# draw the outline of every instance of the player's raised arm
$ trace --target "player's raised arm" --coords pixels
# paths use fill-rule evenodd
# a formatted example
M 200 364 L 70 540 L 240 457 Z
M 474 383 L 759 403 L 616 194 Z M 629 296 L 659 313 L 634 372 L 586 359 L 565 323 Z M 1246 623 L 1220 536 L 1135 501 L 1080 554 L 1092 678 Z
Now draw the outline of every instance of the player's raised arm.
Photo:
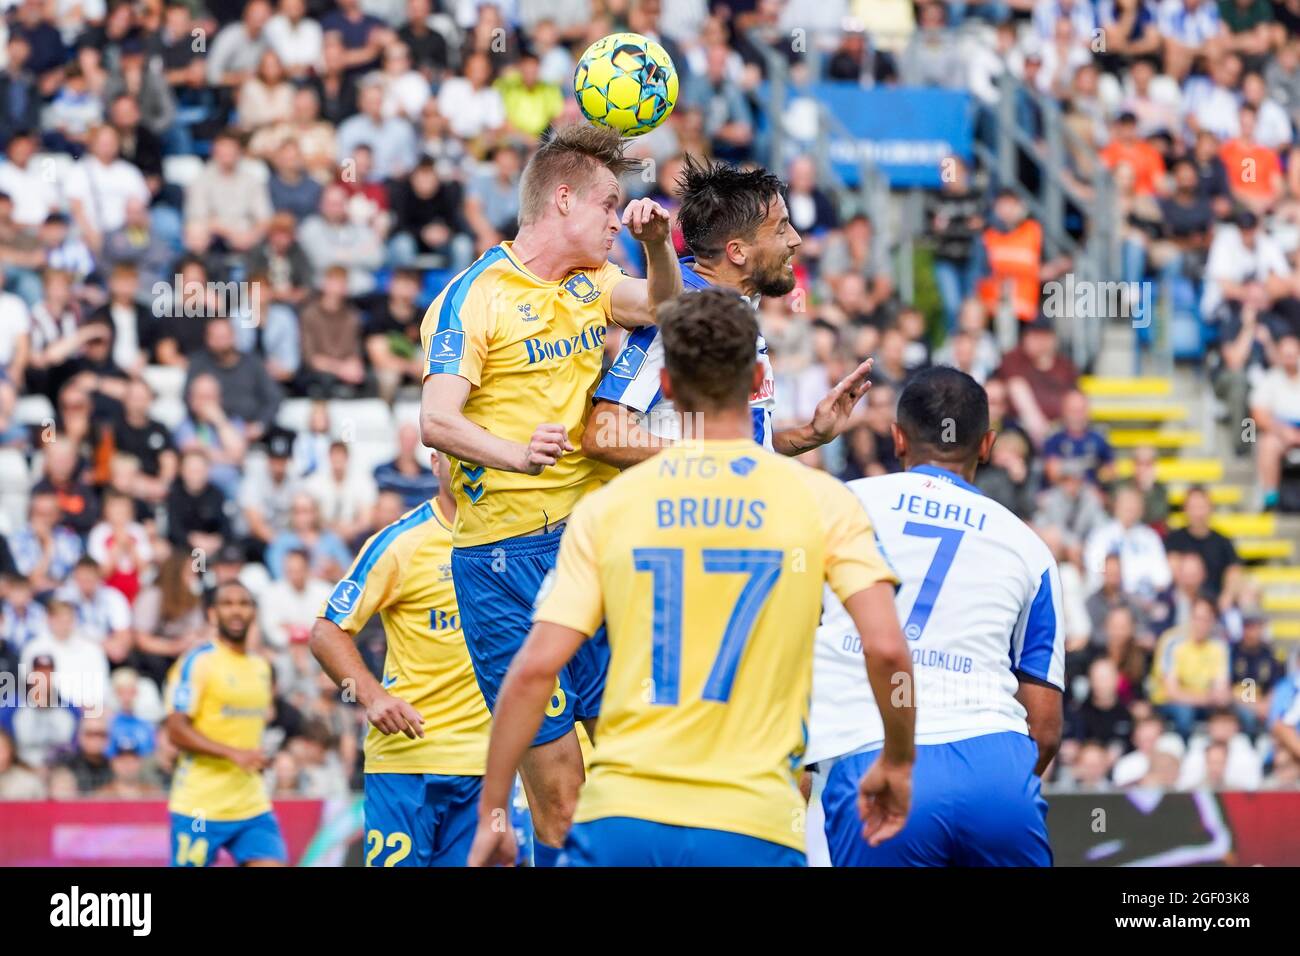
M 630 279 L 619 283 L 611 293 L 610 310 L 613 321 L 627 329 L 654 324 L 657 306 L 681 293 L 683 288 L 681 275 L 671 238 L 670 215 L 661 205 L 651 199 L 640 199 L 628 204 L 622 218 L 623 224 L 644 247 L 647 265 L 646 280 Z
M 432 374 L 425 379 L 421 399 L 421 438 L 426 446 L 439 448 L 455 458 L 504 471 L 538 474 L 547 466 L 555 464 L 563 454 L 574 450 L 565 427 L 557 423 L 539 423 L 527 445 L 498 437 L 465 417 L 463 409 L 471 387 L 470 382 L 454 374 Z
M 617 402 L 597 400 L 585 428 L 582 443 L 583 454 L 590 458 L 624 469 L 653 457 L 663 448 L 675 444 L 674 440 L 656 435 L 636 423 L 631 409 Z
M 807 424 L 776 430 L 773 435 L 773 449 L 780 454 L 793 457 L 825 444 L 841 434 L 849 425 L 854 408 L 871 386 L 869 376 L 874 360 L 869 358 L 841 380 L 816 406 L 813 417 Z

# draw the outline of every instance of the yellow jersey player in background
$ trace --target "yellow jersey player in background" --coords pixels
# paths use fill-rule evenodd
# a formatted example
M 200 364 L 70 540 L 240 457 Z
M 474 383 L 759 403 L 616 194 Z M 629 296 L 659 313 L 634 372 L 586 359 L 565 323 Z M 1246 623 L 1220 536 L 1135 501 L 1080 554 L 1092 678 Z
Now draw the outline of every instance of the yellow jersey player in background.
M 273 706 L 271 666 L 267 659 L 247 653 L 246 640 L 256 617 L 256 603 L 247 588 L 236 580 L 218 585 L 208 615 L 217 637 L 187 652 L 170 669 L 166 694 L 168 738 L 181 751 L 172 781 L 170 799 L 172 865 L 186 867 L 211 865 L 223 847 L 239 865 L 266 866 L 286 864 L 287 852 L 261 773 L 269 761 L 259 747 Z
M 579 503 L 566 530 L 555 573 L 539 598 L 533 631 L 509 670 L 496 710 L 471 865 L 513 862 L 514 842 L 499 831 L 515 768 L 540 722 L 555 676 L 605 620 L 611 656 L 599 733 L 562 862 L 574 866 L 804 865 L 804 801 L 799 788 L 811 689 L 813 644 L 825 583 L 846 603 L 860 634 L 871 684 L 886 725 L 884 755 L 860 783 L 866 838 L 879 843 L 901 829 L 909 809 L 914 712 L 909 692 L 892 699 L 895 688 L 911 688 L 910 657 L 892 603 L 897 578 L 877 550 L 866 512 L 844 484 L 755 444 L 748 401 L 763 372 L 756 362 L 757 323 L 750 305 L 732 291 L 708 290 L 681 296 L 658 312 L 666 365 L 660 384 L 678 412 L 702 419 L 703 439 L 667 448 Z
M 439 494 L 373 535 L 365 544 L 344 579 L 336 585 L 313 627 L 310 649 L 330 677 L 346 691 L 352 688 L 372 726 L 365 741 L 365 858 L 367 866 L 464 866 L 473 836 L 491 719 L 476 683 L 463 638 L 450 567 L 451 534 L 456 508 L 451 492 L 448 458 L 438 453 Z M 376 612 L 380 615 L 388 642 L 381 682 L 364 665 L 353 639 Z
M 431 305 L 420 329 L 427 362 L 420 410 L 424 444 L 444 450 L 452 459 L 452 483 L 458 506 L 451 565 L 467 646 L 483 696 L 491 710 L 508 666 L 530 630 L 534 598 L 544 577 L 554 566 L 563 525 L 576 503 L 617 472 L 580 454 L 582 436 L 600 375 L 608 322 L 630 329 L 652 322 L 656 304 L 675 296 L 682 287 L 664 208 L 650 200 L 635 200 L 619 218 L 619 176 L 638 165 L 623 157 L 623 141 L 610 129 L 581 125 L 562 128 L 530 158 L 520 182 L 520 227 L 516 239 L 493 247 L 450 283 Z M 562 842 L 583 777 L 581 751 L 574 730 L 575 720 L 593 721 L 599 712 L 607 655 L 603 638 L 588 643 L 559 674 L 544 721 L 520 770 L 536 830 L 535 864 L 551 866 Z M 607 258 L 623 224 L 646 247 L 647 279 L 629 278 Z

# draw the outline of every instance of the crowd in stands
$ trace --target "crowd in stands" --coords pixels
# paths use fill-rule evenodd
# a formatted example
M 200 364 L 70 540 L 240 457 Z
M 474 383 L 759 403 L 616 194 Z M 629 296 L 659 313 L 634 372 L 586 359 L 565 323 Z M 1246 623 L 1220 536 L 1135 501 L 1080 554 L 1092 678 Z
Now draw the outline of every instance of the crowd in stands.
M 771 56 L 786 57 L 795 75 L 855 85 L 942 85 L 996 103 L 1005 72 L 1037 91 L 1016 101 L 1018 122 L 1041 130 L 1044 101 L 1056 101 L 1080 145 L 1067 154 L 1068 173 L 1086 193 L 1098 162 L 1115 175 L 1125 278 L 1159 280 L 1162 294 L 1183 294 L 1226 415 L 1253 421 L 1263 504 L 1278 505 L 1290 451 L 1300 446 L 1300 151 L 1300 3 L 1295 0 L 994 0 L 987 2 L 700 0 L 184 0 L 66 4 L 8 0 L 0 27 L 0 270 L 0 674 L 21 677 L 0 703 L 0 798 L 160 795 L 177 756 L 160 727 L 166 674 L 178 655 L 210 635 L 204 604 L 216 583 L 239 577 L 259 596 L 260 618 L 252 649 L 273 661 L 276 691 L 268 776 L 275 796 L 331 796 L 358 788 L 363 717 L 320 672 L 305 643 L 323 599 L 368 536 L 437 491 L 413 412 L 423 369 L 418 329 L 426 306 L 456 272 L 516 230 L 519 175 L 530 152 L 552 126 L 581 119 L 569 86 L 576 57 L 594 39 L 627 28 L 661 41 L 682 74 L 681 100 L 665 126 L 630 146 L 648 165 L 624 183 L 628 198 L 651 195 L 673 210 L 682 154 L 764 163 L 772 117 L 762 87 Z M 1076 366 L 1041 309 L 1042 284 L 1068 274 L 1070 260 L 1044 254 L 1043 232 L 1015 187 L 962 164 L 926 202 L 935 302 L 904 301 L 898 260 L 880 227 L 805 155 L 781 163 L 792 222 L 803 238 L 795 294 L 759 307 L 777 379 L 778 425 L 806 420 L 829 384 L 874 355 L 873 385 L 848 433 L 805 459 L 847 480 L 899 469 L 889 430 L 898 393 L 915 371 L 937 362 L 964 369 L 986 386 L 998 439 L 978 486 L 1038 529 L 1060 559 L 1068 656 L 1066 743 L 1049 777 L 1054 788 L 1300 786 L 1300 677 L 1270 640 L 1255 592 L 1230 541 L 1211 529 L 1208 491 L 1188 490 L 1178 530 L 1150 448 L 1135 452 L 1132 478 L 1120 479 L 1117 455 L 1092 423 Z M 379 668 L 385 642 L 378 619 L 359 638 L 366 661 Z M 631 273 L 641 268 L 635 243 L 625 234 L 613 255 Z M 994 332 L 1009 311 L 1012 340 Z

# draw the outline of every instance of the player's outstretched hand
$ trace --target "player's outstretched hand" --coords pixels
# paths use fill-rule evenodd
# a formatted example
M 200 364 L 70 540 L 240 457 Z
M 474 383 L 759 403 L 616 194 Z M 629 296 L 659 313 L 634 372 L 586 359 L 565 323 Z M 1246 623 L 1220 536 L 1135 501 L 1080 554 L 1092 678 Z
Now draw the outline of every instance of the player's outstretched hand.
M 670 230 L 670 216 L 666 209 L 654 200 L 648 198 L 635 200 L 627 205 L 621 220 L 636 239 L 642 243 L 648 245 L 664 242 L 668 238 Z
M 423 729 L 423 718 L 411 704 L 391 694 L 384 693 L 366 707 L 366 714 L 368 721 L 383 734 L 403 733 L 410 739 L 422 738 L 424 734 Z
M 859 814 L 864 823 L 863 837 L 873 848 L 896 835 L 904 826 L 910 809 L 912 780 L 912 765 L 891 763 L 880 757 L 860 780 L 858 804 Z
M 476 833 L 468 856 L 467 865 L 471 867 L 512 866 L 516 864 L 517 847 L 513 828 L 508 811 L 503 808 L 499 808 L 488 814 L 480 814 Z
M 815 437 L 824 444 L 842 433 L 848 426 L 855 406 L 871 387 L 870 374 L 874 359 L 868 358 L 838 383 L 816 406 L 811 425 Z
M 569 442 L 567 430 L 562 424 L 546 423 L 537 426 L 526 449 L 526 454 L 521 471 L 533 475 L 539 475 L 544 468 L 556 464 L 565 452 L 574 451 L 574 446 Z

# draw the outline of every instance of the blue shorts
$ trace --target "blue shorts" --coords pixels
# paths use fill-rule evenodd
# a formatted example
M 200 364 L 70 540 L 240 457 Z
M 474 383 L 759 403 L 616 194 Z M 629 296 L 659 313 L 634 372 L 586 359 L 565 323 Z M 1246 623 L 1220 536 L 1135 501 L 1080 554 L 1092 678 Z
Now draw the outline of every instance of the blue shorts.
M 799 850 L 755 837 L 720 830 L 678 826 L 625 817 L 612 817 L 575 824 L 571 829 L 558 865 L 572 867 L 799 867 L 806 866 L 805 854 Z
M 200 867 L 212 865 L 216 860 L 218 851 L 224 847 L 237 864 L 266 860 L 288 863 L 287 849 L 275 816 L 270 811 L 239 821 L 218 821 L 204 820 L 172 812 L 171 817 L 171 850 L 170 865 L 178 867 Z
M 510 663 L 531 630 L 534 603 L 543 579 L 555 566 L 563 530 L 513 538 L 482 545 L 451 549 L 451 567 L 463 631 L 477 681 L 489 710 L 493 710 Z M 598 717 L 609 658 L 608 644 L 603 626 L 578 652 L 559 674 L 559 688 L 548 706 L 533 746 L 557 739 L 572 730 L 575 721 Z
M 1040 778 L 1033 772 L 1039 755 L 1036 743 L 1025 734 L 1000 732 L 949 743 L 917 746 L 913 775 L 912 808 L 903 830 L 874 849 L 862 837 L 862 824 L 857 807 L 858 782 L 879 755 L 879 749 L 837 760 L 828 775 L 822 798 L 830 857 L 834 866 L 1052 866 L 1052 855 L 1046 828 L 1047 805 L 1041 794 Z
M 465 867 L 477 823 L 477 807 L 482 777 L 410 773 L 366 773 L 364 789 L 365 866 L 438 867 Z

